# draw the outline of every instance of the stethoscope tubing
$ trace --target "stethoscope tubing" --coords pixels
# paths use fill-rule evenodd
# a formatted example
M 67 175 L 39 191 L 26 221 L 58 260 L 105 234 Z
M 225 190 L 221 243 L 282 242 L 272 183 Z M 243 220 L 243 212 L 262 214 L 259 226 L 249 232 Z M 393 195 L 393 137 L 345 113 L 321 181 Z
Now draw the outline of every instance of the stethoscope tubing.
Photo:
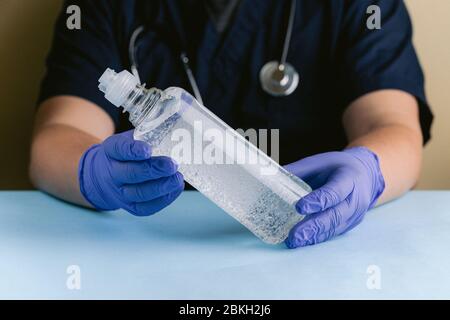
M 286 63 L 287 57 L 289 50 L 292 34 L 293 27 L 295 20 L 296 6 L 297 2 L 296 0 L 292 0 L 291 2 L 291 6 L 289 16 L 289 20 L 285 38 L 282 55 L 280 60 L 280 64 L 283 65 Z

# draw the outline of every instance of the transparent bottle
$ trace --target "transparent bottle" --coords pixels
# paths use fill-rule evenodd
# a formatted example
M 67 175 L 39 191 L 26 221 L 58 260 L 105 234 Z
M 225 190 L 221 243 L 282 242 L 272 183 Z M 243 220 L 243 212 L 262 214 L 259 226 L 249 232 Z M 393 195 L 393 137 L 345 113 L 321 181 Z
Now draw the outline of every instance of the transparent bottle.
M 172 87 L 162 91 L 155 88 L 145 89 L 132 74 L 127 71 L 117 73 L 108 68 L 99 80 L 99 88 L 110 102 L 118 107 L 122 106 L 125 112 L 129 112 L 129 120 L 135 126 L 134 139 L 148 142 L 152 147 L 152 154 L 170 156 L 179 163 L 179 170 L 184 176 L 185 180 L 246 227 L 264 242 L 274 244 L 282 242 L 287 236 L 291 228 L 304 218 L 295 211 L 295 203 L 302 197 L 311 191 L 310 187 L 297 177 L 291 174 L 206 108 L 198 103 L 191 95 L 181 88 Z

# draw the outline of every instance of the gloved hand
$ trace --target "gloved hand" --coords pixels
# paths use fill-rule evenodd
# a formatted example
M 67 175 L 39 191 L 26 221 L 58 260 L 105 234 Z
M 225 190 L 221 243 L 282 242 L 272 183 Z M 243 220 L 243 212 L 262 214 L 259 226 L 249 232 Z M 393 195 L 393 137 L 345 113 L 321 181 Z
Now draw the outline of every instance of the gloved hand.
M 361 222 L 366 212 L 375 205 L 377 200 L 384 190 L 385 185 L 377 156 L 366 147 L 353 147 L 340 152 L 331 152 L 315 155 L 290 164 L 284 168 L 302 179 L 315 190 L 298 201 L 296 208 L 298 212 L 306 217 L 293 228 L 285 242 L 289 249 L 318 243 L 326 241 L 337 235 L 342 234 L 352 229 Z
M 80 159 L 78 176 L 81 193 L 94 207 L 100 210 L 112 210 L 122 208 L 136 216 L 146 216 L 157 212 L 170 204 L 180 195 L 184 188 L 184 182 L 182 174 L 177 171 L 177 165 L 168 157 L 160 156 L 152 157 L 150 145 L 141 141 L 134 141 L 133 130 L 111 136 L 101 144 L 94 145 L 86 151 Z

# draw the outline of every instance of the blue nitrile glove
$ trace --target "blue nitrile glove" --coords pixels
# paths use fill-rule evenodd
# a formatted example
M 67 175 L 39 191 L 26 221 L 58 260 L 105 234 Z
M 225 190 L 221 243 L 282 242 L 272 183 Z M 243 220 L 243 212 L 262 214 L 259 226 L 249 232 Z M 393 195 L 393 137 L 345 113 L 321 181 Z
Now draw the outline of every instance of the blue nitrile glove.
M 361 222 L 366 212 L 373 207 L 384 189 L 385 185 L 377 156 L 366 147 L 353 147 L 340 152 L 330 152 L 311 156 L 286 166 L 287 170 L 301 178 L 311 185 L 314 191 L 298 201 L 296 208 L 298 212 L 307 216 L 292 229 L 286 241 L 286 245 L 291 248 L 315 244 L 326 241 L 337 235 L 342 234 L 352 229 Z
M 122 208 L 136 216 L 146 216 L 157 212 L 170 204 L 180 195 L 184 188 L 183 175 L 177 171 L 177 166 L 169 157 L 159 156 L 152 157 L 150 145 L 144 142 L 133 140 L 133 130 L 111 136 L 101 144 L 94 145 L 87 150 L 80 159 L 78 175 L 81 193 L 94 207 L 100 210 L 113 210 Z

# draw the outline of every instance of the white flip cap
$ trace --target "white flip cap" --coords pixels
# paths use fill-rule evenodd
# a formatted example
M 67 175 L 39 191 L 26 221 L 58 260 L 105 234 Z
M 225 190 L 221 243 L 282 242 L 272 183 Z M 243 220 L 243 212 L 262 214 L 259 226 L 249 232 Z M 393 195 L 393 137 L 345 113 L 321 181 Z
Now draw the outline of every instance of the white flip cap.
M 125 70 L 117 74 L 113 69 L 108 68 L 99 79 L 99 89 L 105 94 L 105 98 L 117 107 L 122 106 L 126 101 L 129 96 L 139 83 L 139 80 L 133 75 L 129 72 Z

